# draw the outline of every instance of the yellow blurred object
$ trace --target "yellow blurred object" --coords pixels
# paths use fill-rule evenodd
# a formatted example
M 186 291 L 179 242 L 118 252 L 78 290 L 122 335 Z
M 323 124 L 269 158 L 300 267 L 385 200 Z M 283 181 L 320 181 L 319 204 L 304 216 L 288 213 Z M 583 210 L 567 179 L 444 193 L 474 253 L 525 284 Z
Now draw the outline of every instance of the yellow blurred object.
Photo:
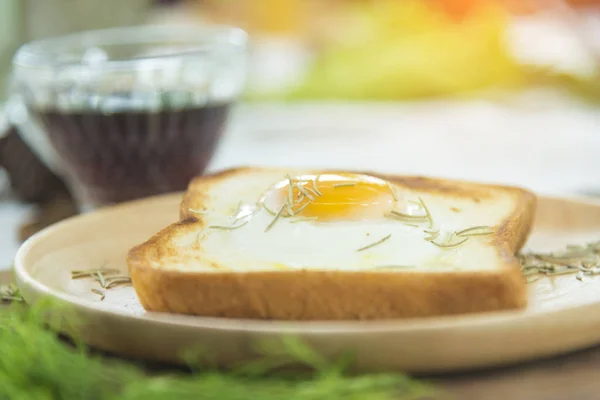
M 463 94 L 495 86 L 519 86 L 523 79 L 522 69 L 511 57 L 505 43 L 505 35 L 508 15 L 506 9 L 493 1 L 471 1 L 469 11 L 458 19 L 434 3 L 420 0 L 380 0 L 356 5 L 342 23 L 344 28 L 335 30 L 336 36 L 318 56 L 303 82 L 282 97 L 295 99 L 395 100 L 402 99 Z
M 275 35 L 286 36 L 302 34 L 305 29 L 309 8 L 306 0 L 205 0 L 191 2 L 195 15 L 213 22 L 231 24 L 244 28 L 252 35 Z
M 288 34 L 300 32 L 304 14 L 303 0 L 253 0 L 248 10 L 249 20 L 255 30 L 261 33 L 276 34 Z

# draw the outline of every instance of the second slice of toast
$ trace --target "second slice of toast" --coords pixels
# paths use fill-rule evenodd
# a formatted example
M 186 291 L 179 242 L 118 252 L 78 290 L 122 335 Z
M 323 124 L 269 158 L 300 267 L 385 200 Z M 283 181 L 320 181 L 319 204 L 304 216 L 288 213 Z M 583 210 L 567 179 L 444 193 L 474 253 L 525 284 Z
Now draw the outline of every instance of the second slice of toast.
M 527 289 L 515 254 L 524 245 L 533 224 L 536 199 L 532 193 L 519 188 L 437 179 L 326 171 L 243 168 L 197 178 L 191 182 L 180 208 L 181 221 L 169 226 L 130 251 L 127 259 L 134 288 L 145 310 L 219 317 L 295 320 L 383 319 L 447 315 L 524 308 L 527 303 Z

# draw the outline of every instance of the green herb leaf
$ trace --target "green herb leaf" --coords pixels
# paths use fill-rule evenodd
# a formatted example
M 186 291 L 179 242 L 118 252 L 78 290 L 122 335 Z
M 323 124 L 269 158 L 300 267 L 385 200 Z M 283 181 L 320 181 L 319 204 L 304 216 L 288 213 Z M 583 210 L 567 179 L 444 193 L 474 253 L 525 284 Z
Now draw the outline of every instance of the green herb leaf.
M 11 302 L 25 302 L 18 288 L 15 284 L 10 284 L 4 285 L 3 283 L 0 287 L 0 301 Z
M 356 250 L 356 252 L 360 252 L 366 250 L 383 243 L 391 238 L 392 234 L 390 234 L 372 243 L 360 248 Z
M 66 308 L 50 301 L 41 301 L 29 308 L 11 306 L 0 311 L 0 399 L 47 400 L 69 400 L 73 399 L 100 400 L 234 400 L 249 399 L 272 400 L 402 400 L 430 399 L 436 391 L 431 386 L 400 374 L 378 373 L 354 376 L 345 373 L 352 358 L 347 355 L 332 363 L 294 337 L 264 344 L 262 354 L 253 367 L 226 372 L 211 368 L 191 373 L 186 371 L 148 374 L 140 366 L 122 360 L 103 358 L 91 353 L 78 339 L 73 347 L 58 339 L 56 334 L 46 328 L 49 316 L 53 316 L 50 326 L 75 335 L 79 327 L 73 314 Z M 304 373 L 272 370 L 293 361 L 311 367 Z

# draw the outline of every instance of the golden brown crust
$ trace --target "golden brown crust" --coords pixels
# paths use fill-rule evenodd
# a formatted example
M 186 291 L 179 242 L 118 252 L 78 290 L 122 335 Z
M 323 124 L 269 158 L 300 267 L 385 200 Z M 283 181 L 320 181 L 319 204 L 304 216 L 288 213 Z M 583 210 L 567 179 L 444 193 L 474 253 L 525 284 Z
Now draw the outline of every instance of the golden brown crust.
M 195 178 L 189 183 L 188 188 L 184 196 L 180 205 L 180 220 L 184 220 L 190 218 L 194 218 L 197 216 L 190 211 L 190 209 L 200 209 L 206 197 L 205 189 L 215 182 L 233 175 L 240 174 L 253 169 L 249 167 L 239 167 L 237 168 L 232 168 L 201 176 Z
M 282 271 L 239 273 L 228 272 L 214 273 L 183 273 L 176 271 L 148 268 L 134 256 L 130 263 L 130 274 L 140 301 L 146 310 L 219 317 L 292 320 L 320 320 L 383 319 L 445 315 L 524 308 L 526 304 L 526 293 L 523 287 L 523 278 L 517 266 L 498 272 L 452 273 L 419 273 L 316 271 Z
M 436 273 L 425 272 L 349 271 L 273 271 L 240 273 L 226 271 L 205 273 L 158 269 L 149 265 L 150 260 L 176 254 L 176 250 L 165 245 L 171 236 L 183 230 L 197 231 L 203 224 L 187 211 L 202 204 L 203 189 L 213 181 L 247 170 L 237 169 L 193 180 L 180 208 L 182 221 L 164 229 L 146 242 L 131 250 L 128 257 L 129 270 L 135 290 L 145 310 L 221 317 L 296 320 L 384 319 L 446 315 L 525 308 L 527 301 L 527 292 L 515 253 L 523 246 L 531 230 L 535 214 L 536 198 L 534 194 L 518 188 L 418 177 L 396 177 L 372 174 L 410 188 L 448 195 L 473 198 L 474 203 L 490 196 L 493 190 L 501 189 L 513 193 L 518 202 L 515 211 L 500 227 L 496 240 L 499 254 L 505 261 L 505 267 L 495 271 Z

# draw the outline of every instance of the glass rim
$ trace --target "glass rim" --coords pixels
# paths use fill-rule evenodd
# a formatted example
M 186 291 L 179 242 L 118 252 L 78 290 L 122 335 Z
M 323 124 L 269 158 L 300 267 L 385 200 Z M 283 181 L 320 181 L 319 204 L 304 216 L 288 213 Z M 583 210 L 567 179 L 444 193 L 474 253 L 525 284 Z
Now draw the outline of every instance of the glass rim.
M 243 52 L 247 46 L 248 36 L 244 30 L 233 26 L 213 24 L 203 24 L 201 25 L 142 25 L 85 31 L 36 40 L 24 44 L 18 49 L 13 58 L 12 63 L 14 67 L 33 69 L 51 68 L 58 66 L 79 65 L 105 69 L 117 69 L 130 68 L 134 64 L 144 61 L 153 60 L 167 60 L 189 56 L 205 54 L 216 49 L 226 47 L 237 48 Z M 148 44 L 159 43 L 165 45 L 171 43 L 188 44 L 194 46 L 190 49 L 175 51 L 159 54 L 153 54 L 117 59 L 108 59 L 98 63 L 86 62 L 77 50 L 106 46 L 124 46 L 138 44 Z

